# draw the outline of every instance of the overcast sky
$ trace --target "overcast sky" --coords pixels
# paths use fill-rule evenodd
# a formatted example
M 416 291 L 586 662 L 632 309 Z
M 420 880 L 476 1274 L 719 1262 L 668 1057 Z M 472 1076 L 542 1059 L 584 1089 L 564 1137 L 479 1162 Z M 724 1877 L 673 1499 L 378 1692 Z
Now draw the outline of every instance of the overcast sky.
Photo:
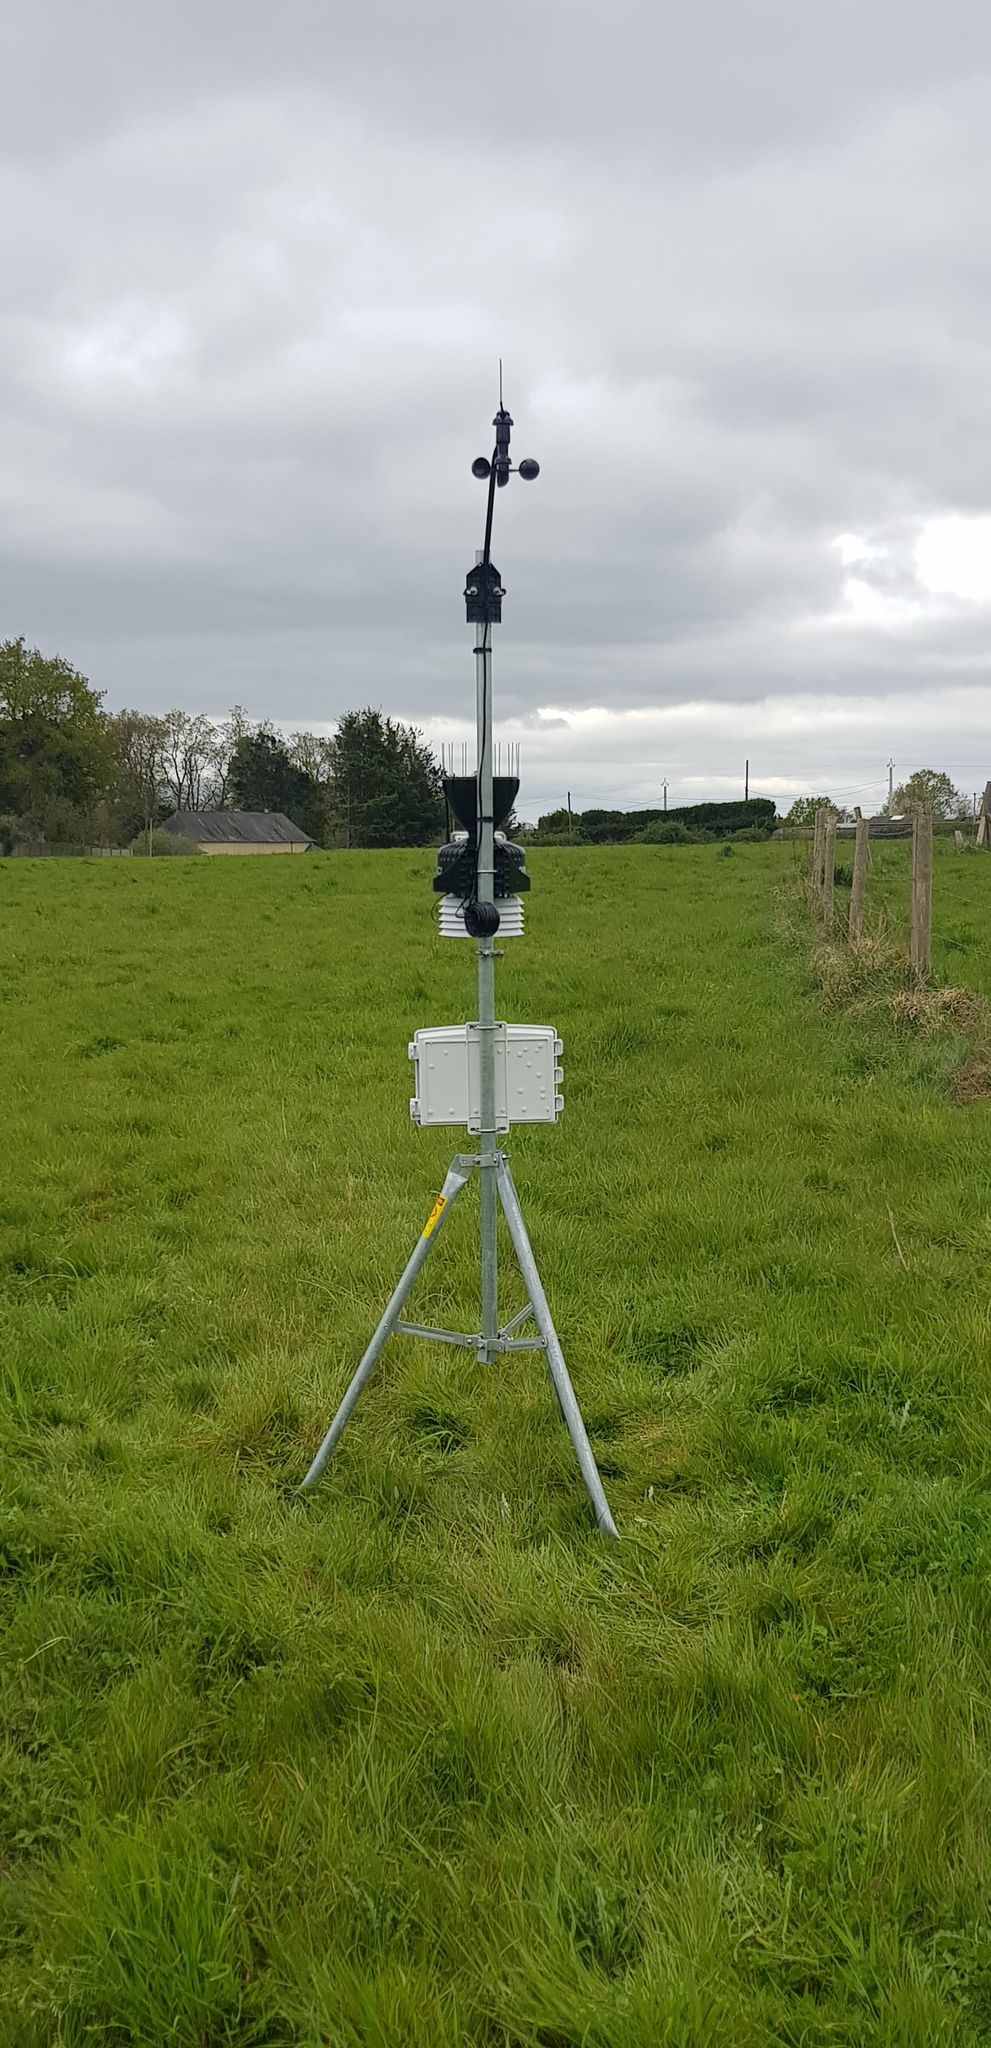
M 22 0 L 0 18 L 4 113 L 0 134 L 0 631 L 72 658 L 114 707 L 223 711 L 235 701 L 278 724 L 327 729 L 344 709 L 370 702 L 418 724 L 435 744 L 471 731 L 474 677 L 461 590 L 481 535 L 484 495 L 469 462 L 490 448 L 501 353 L 516 454 L 539 458 L 542 478 L 499 495 L 494 554 L 508 592 L 494 657 L 497 734 L 522 741 L 524 816 L 559 802 L 634 804 L 740 791 L 749 754 L 752 791 L 789 799 L 811 788 L 870 806 L 914 766 L 945 767 L 969 793 L 991 776 L 987 686 L 991 612 L 991 8 L 962 0 L 511 0 L 496 9 L 398 1 Z

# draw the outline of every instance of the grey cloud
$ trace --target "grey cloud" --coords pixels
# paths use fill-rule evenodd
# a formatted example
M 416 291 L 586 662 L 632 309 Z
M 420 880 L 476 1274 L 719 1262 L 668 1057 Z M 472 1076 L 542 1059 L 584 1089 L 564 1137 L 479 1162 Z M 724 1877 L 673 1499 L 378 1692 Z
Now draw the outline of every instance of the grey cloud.
M 489 437 L 496 356 L 506 355 L 517 450 L 542 460 L 542 481 L 501 498 L 495 551 L 509 594 L 499 653 L 498 706 L 507 718 L 556 723 L 581 705 L 734 705 L 930 694 L 982 673 L 988 622 L 979 608 L 919 603 L 913 543 L 926 516 L 987 509 L 989 269 L 982 212 L 989 165 L 991 22 L 980 5 L 839 7 L 825 15 L 773 0 L 742 13 L 723 0 L 676 12 L 643 4 L 511 5 L 484 26 L 448 1 L 423 12 L 377 4 L 346 20 L 315 6 L 144 9 L 40 4 L 0 31 L 17 85 L 0 165 L 5 302 L 0 314 L 0 588 L 4 627 L 72 655 L 114 701 L 218 709 L 237 697 L 256 713 L 307 724 L 369 699 L 412 719 L 462 715 L 471 683 L 460 586 L 480 533 L 482 497 L 467 468 Z M 845 530 L 873 536 L 881 550 L 855 572 L 885 600 L 917 605 L 902 625 L 843 618 L 845 569 L 833 541 Z
M 11 15 L 4 30 L 4 61 L 23 88 L 9 110 L 19 144 L 38 148 L 183 99 L 214 99 L 259 85 L 276 94 L 317 77 L 328 92 L 387 116 L 391 125 L 438 125 L 450 136 L 533 148 L 564 139 L 586 154 L 619 142 L 641 162 L 693 168 L 845 127 L 868 109 L 942 88 L 987 59 L 987 29 L 982 10 L 963 0 L 944 0 L 938 12 L 924 0 L 865 7 L 856 0 L 837 0 L 830 10 L 797 9 L 784 0 L 760 0 L 743 12 L 719 0 L 697 0 L 691 10 L 657 7 L 641 0 L 505 0 L 496 16 L 474 16 L 452 0 L 433 0 L 429 12 L 377 0 L 346 16 L 314 0 L 284 0 L 278 9 L 218 0 L 207 10 L 189 0 L 176 0 L 168 10 L 131 10 L 118 0 L 92 0 L 84 12 L 58 0 L 34 0 L 30 20 Z
M 533 732 L 546 733 L 552 731 L 570 730 L 572 722 L 566 717 L 539 710 L 522 712 L 516 721 L 518 727 Z

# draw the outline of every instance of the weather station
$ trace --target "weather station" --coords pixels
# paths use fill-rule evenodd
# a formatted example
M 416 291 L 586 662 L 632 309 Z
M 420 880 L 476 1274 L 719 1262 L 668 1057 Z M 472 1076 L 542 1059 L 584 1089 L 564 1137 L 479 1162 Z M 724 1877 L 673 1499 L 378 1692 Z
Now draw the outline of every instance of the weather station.
M 529 483 L 540 474 L 536 461 L 510 462 L 511 416 L 502 402 L 501 377 L 493 454 L 473 461 L 472 475 L 488 484 L 484 543 L 466 577 L 466 619 L 474 634 L 477 766 L 474 774 L 444 776 L 444 795 L 457 829 L 439 852 L 434 888 L 439 896 L 440 935 L 475 941 L 478 1017 L 472 1022 L 419 1029 L 408 1049 L 415 1077 L 410 1113 L 417 1126 L 460 1125 L 474 1141 L 474 1149 L 456 1154 L 399 1280 L 302 1484 L 308 1490 L 320 1479 L 390 1336 L 401 1335 L 471 1349 L 481 1365 L 517 1352 L 542 1351 L 600 1532 L 618 1537 L 534 1256 L 503 1140 L 514 1124 L 556 1122 L 562 1110 L 562 1043 L 553 1026 L 508 1024 L 496 1017 L 495 973 L 501 940 L 522 936 L 524 899 L 530 887 L 523 851 L 503 831 L 519 789 L 519 775 L 496 775 L 493 757 L 492 629 L 501 622 L 505 591 L 491 556 L 495 494 L 516 474 Z M 422 1267 L 439 1241 L 456 1200 L 472 1179 L 479 1188 L 480 1327 L 475 1333 L 444 1330 L 403 1319 L 403 1311 Z M 499 1310 L 498 1216 L 501 1208 L 527 1295 L 525 1305 L 503 1322 Z

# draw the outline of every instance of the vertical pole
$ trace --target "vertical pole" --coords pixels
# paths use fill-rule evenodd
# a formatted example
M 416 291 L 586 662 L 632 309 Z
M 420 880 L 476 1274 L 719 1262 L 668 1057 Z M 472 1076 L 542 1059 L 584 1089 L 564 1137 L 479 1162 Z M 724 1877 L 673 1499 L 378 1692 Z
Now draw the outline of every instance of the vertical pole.
M 809 878 L 810 890 L 814 903 L 821 901 L 822 885 L 822 844 L 825 814 L 821 806 L 816 808 L 813 817 L 813 827 L 811 861 Z
M 870 821 L 863 818 L 860 806 L 856 806 L 854 814 L 856 827 L 854 862 L 849 921 L 849 938 L 852 947 L 858 945 L 862 936 L 867 872 L 869 856 L 869 841 Z
M 570 789 L 567 793 L 568 834 L 570 841 L 573 837 L 573 819 Z
M 920 978 L 929 974 L 931 962 L 932 881 L 933 835 L 931 814 L 918 814 L 914 820 L 912 850 L 912 880 L 911 965 Z
M 822 848 L 822 893 L 821 900 L 823 920 L 828 929 L 833 923 L 835 854 L 837 819 L 833 812 L 824 812 Z
M 749 801 L 749 758 L 747 758 L 745 765 L 745 801 Z
M 482 937 L 476 940 L 478 991 L 480 1109 L 479 1156 L 481 1281 L 481 1341 L 477 1354 L 481 1362 L 489 1363 L 497 1354 L 490 1347 L 498 1332 L 497 1196 L 496 1178 L 497 1148 L 495 1124 L 495 939 Z M 493 807 L 491 656 L 491 621 L 476 627 L 476 703 L 478 786 L 478 857 L 477 896 L 481 902 L 495 901 Z
M 893 794 L 893 772 L 894 764 L 893 760 L 889 758 L 887 765 L 888 771 L 888 802 L 890 807 Z
M 986 848 L 988 844 L 989 832 L 989 822 L 991 822 L 991 781 L 986 785 L 981 803 L 977 826 L 976 839 L 977 846 Z
M 667 812 L 668 804 L 667 796 L 668 790 L 668 781 L 665 777 L 663 784 L 663 808 L 665 813 Z

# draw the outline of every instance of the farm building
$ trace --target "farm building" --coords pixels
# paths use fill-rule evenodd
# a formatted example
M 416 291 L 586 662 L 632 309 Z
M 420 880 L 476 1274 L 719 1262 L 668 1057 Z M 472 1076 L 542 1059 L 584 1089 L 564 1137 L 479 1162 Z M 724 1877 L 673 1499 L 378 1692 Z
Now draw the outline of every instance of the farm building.
M 883 839 L 912 838 L 913 822 L 911 816 L 879 814 L 869 820 L 871 839 Z M 856 829 L 854 822 L 845 822 L 837 825 L 837 838 L 854 838 Z
M 307 852 L 315 843 L 284 814 L 276 813 L 208 810 L 199 812 L 179 811 L 164 822 L 163 829 L 170 834 L 184 837 L 195 843 L 202 852 L 213 855 L 293 854 Z

